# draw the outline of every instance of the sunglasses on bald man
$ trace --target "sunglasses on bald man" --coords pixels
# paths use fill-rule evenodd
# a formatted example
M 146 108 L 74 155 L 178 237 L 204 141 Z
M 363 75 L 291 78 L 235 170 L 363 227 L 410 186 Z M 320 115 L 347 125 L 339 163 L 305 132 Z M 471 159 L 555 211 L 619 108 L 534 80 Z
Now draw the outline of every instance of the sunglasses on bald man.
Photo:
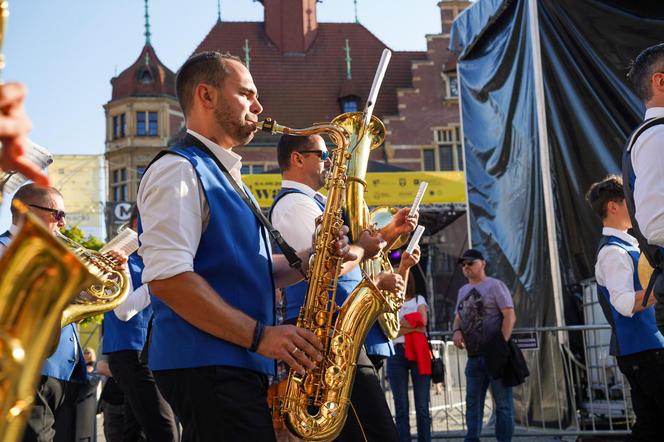
M 60 221 L 64 219 L 66 217 L 66 213 L 64 211 L 45 207 L 33 204 L 28 204 L 29 206 L 42 210 L 52 213 L 54 218 L 56 221 Z

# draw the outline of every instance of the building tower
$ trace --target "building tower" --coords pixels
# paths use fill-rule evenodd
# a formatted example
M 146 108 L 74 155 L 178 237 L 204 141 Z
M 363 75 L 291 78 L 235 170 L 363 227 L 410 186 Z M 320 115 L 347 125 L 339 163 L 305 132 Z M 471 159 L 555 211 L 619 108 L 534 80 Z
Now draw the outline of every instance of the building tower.
M 135 202 L 139 181 L 146 167 L 158 152 L 168 146 L 169 140 L 181 130 L 184 124 L 184 117 L 177 101 L 175 89 L 175 74 L 160 61 L 151 42 L 148 8 L 148 0 L 145 0 L 145 43 L 138 57 L 134 63 L 111 80 L 112 88 L 112 98 L 104 105 L 106 124 L 105 157 L 107 165 L 107 230 L 110 237 L 115 234 L 119 226 L 128 221 L 130 211 Z

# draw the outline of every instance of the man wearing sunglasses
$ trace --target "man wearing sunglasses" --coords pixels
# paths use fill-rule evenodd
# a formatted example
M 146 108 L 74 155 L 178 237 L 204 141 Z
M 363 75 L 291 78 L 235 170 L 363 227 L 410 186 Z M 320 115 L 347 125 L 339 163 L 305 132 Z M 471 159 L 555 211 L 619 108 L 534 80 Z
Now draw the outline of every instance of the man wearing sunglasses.
M 282 135 L 277 148 L 277 156 L 282 175 L 282 189 L 275 199 L 269 214 L 270 220 L 292 247 L 300 249 L 310 244 L 317 218 L 322 215 L 326 200 L 319 191 L 324 185 L 332 162 L 323 138 L 317 135 L 307 136 Z M 365 348 L 381 348 L 384 357 L 394 354 L 393 349 L 377 323 L 370 330 L 357 362 L 357 367 L 351 400 L 355 412 L 349 414 L 344 428 L 338 440 L 345 441 L 364 440 L 363 431 L 368 440 L 380 440 L 384 441 L 399 440 L 396 428 L 372 363 Z M 412 231 L 417 223 L 417 218 L 407 218 L 408 208 L 397 214 L 392 222 L 378 234 L 373 236 L 366 231 L 352 246 L 358 259 L 344 263 L 337 287 L 336 303 L 341 304 L 363 278 L 358 264 L 362 259 L 374 256 L 398 235 Z M 285 308 L 285 322 L 295 324 L 308 287 L 305 281 L 284 290 Z M 406 289 L 402 277 L 389 273 L 383 273 L 377 283 L 380 289 L 391 290 L 397 286 Z
M 467 249 L 458 261 L 468 282 L 459 290 L 454 324 L 453 341 L 455 346 L 460 349 L 466 348 L 469 356 L 465 370 L 466 380 L 466 411 L 467 433 L 464 441 L 479 441 L 482 426 L 484 403 L 487 389 L 490 384 L 495 404 L 496 415 L 495 436 L 499 442 L 510 441 L 514 430 L 512 387 L 505 385 L 502 379 L 492 379 L 487 362 L 488 355 L 486 347 L 492 345 L 498 335 L 507 342 L 511 335 L 516 318 L 511 294 L 505 284 L 500 280 L 487 276 L 485 271 L 486 263 L 481 252 L 474 249 Z

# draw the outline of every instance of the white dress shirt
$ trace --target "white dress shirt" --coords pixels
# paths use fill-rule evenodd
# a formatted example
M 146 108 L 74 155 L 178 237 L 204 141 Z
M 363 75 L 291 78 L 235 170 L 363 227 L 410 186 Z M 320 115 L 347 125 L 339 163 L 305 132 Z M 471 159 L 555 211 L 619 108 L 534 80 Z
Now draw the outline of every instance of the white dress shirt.
M 150 296 L 148 284 L 144 284 L 134 291 L 131 287 L 132 292 L 128 296 L 125 301 L 113 310 L 116 317 L 122 321 L 128 321 L 137 314 L 150 305 Z
M 650 128 L 638 137 L 631 151 L 631 157 L 633 168 L 637 178 L 634 193 L 634 198 L 636 209 L 635 215 L 641 231 L 647 239 L 649 243 L 664 247 L 664 123 Z M 647 109 L 644 119 L 650 119 L 656 117 L 664 117 L 664 107 L 655 107 Z
M 635 300 L 635 291 L 633 281 L 634 270 L 633 261 L 631 257 L 627 251 L 620 247 L 615 245 L 607 245 L 600 250 L 595 267 L 595 272 L 597 283 L 607 288 L 610 296 L 610 303 L 620 314 L 626 317 L 632 317 Z M 602 234 L 606 236 L 614 236 L 638 248 L 638 242 L 634 237 L 623 231 L 608 227 L 603 227 Z
M 302 191 L 304 195 L 300 193 L 291 193 L 281 198 L 274 207 L 271 217 L 271 221 L 273 225 L 282 235 L 288 244 L 296 250 L 305 250 L 311 248 L 312 244 L 312 238 L 315 227 L 315 221 L 323 212 L 317 203 L 311 198 L 317 198 L 324 202 L 325 197 L 307 185 L 295 181 L 287 180 L 282 180 L 282 188 L 292 188 Z
M 8 230 L 11 235 L 11 237 L 15 236 L 18 233 L 20 229 L 16 225 L 12 224 L 9 228 Z M 6 246 L 1 243 L 0 244 L 0 258 L 6 249 L 8 247 Z
M 205 196 L 204 189 L 200 186 L 196 172 L 188 160 L 178 155 L 165 155 L 149 167 L 142 179 L 137 196 L 137 203 L 141 216 L 142 232 L 140 236 L 141 245 L 138 252 L 143 259 L 145 266 L 142 276 L 143 283 L 169 278 L 184 272 L 193 271 L 193 261 L 203 232 L 207 226 L 210 218 L 209 208 Z M 223 148 L 188 128 L 187 132 L 205 144 L 228 170 L 232 178 L 241 186 L 241 157 L 229 149 Z

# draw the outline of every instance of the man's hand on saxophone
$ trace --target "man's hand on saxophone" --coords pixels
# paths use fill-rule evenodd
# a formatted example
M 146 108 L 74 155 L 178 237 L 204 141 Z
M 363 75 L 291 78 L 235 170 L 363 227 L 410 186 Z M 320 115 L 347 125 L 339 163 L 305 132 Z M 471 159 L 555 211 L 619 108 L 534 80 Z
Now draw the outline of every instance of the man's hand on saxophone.
M 409 206 L 398 210 L 389 223 L 380 230 L 382 237 L 390 244 L 400 235 L 409 233 L 415 230 L 415 229 L 418 224 L 419 216 L 419 212 L 415 212 L 415 214 L 411 215 Z

